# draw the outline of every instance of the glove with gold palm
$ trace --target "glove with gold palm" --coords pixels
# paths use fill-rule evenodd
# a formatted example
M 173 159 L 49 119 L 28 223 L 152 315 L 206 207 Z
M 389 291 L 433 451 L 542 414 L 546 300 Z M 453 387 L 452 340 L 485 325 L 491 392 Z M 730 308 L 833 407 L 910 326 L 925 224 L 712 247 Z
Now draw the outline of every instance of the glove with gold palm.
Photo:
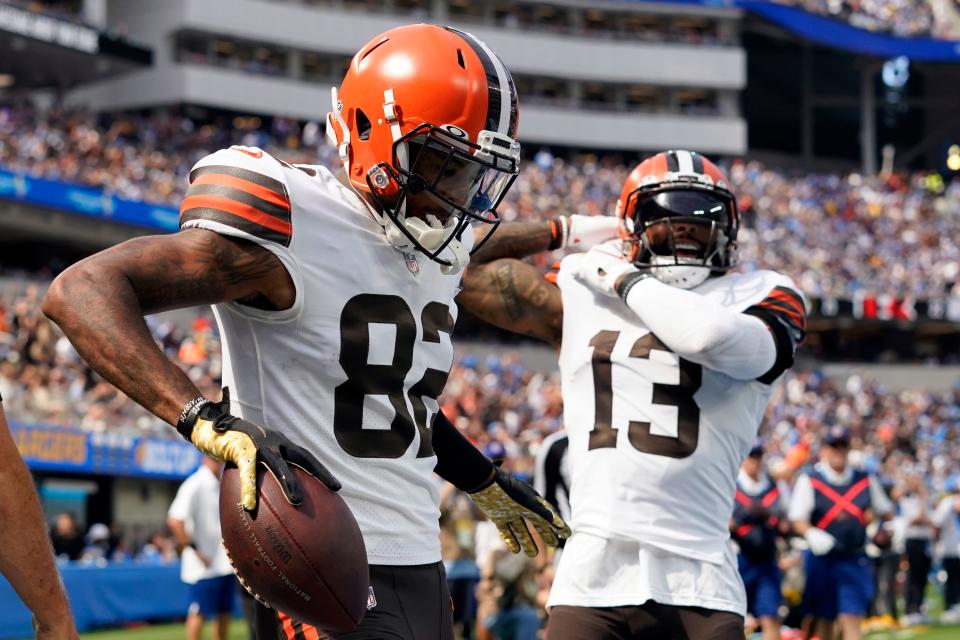
M 296 465 L 308 472 L 333 491 L 340 490 L 341 484 L 309 451 L 289 440 L 286 436 L 250 421 L 229 414 L 229 390 L 225 387 L 222 401 L 218 404 L 199 396 L 185 406 L 178 421 L 177 430 L 203 453 L 226 463 L 233 464 L 238 468 L 241 485 L 241 503 L 249 512 L 255 509 L 257 500 L 256 473 L 256 462 L 263 463 L 278 481 L 288 502 L 296 506 L 302 499 L 302 490 L 289 465 Z
M 490 521 L 494 523 L 506 545 L 513 553 L 517 553 L 522 549 L 527 556 L 532 557 L 537 556 L 537 546 L 526 524 L 525 520 L 531 524 L 548 546 L 556 547 L 562 539 L 569 537 L 571 530 L 552 506 L 533 489 L 497 467 L 493 478 L 488 485 L 469 494 L 474 502 Z

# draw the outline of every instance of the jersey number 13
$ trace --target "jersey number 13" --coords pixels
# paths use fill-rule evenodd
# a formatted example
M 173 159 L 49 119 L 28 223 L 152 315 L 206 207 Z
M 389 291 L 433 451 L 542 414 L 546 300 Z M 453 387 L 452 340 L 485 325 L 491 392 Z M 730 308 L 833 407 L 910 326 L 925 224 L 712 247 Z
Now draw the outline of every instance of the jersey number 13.
M 700 409 L 693 397 L 702 384 L 702 366 L 678 357 L 679 375 L 679 384 L 653 383 L 652 404 L 677 407 L 677 437 L 659 435 L 651 433 L 651 422 L 629 420 L 627 438 L 631 446 L 639 452 L 676 458 L 685 458 L 696 450 L 699 433 Z M 617 430 L 612 425 L 613 401 L 611 354 L 620 335 L 617 331 L 604 330 L 597 333 L 588 344 L 593 347 L 592 364 L 595 400 L 595 424 L 589 435 L 589 449 L 615 448 L 617 441 Z M 656 350 L 672 353 L 654 334 L 648 333 L 635 341 L 629 353 L 630 358 L 649 359 L 651 351 Z

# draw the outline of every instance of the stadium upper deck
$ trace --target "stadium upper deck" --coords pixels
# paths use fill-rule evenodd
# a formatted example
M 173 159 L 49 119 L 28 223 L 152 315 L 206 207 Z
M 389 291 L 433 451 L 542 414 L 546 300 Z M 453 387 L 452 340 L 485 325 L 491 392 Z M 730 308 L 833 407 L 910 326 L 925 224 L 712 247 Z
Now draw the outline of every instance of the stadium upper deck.
M 696 147 L 707 153 L 742 153 L 746 147 L 746 127 L 739 115 L 738 96 L 746 81 L 745 54 L 738 44 L 738 10 L 610 2 L 512 2 L 469 3 L 458 0 L 305 1 L 231 0 L 216 4 L 198 0 L 107 2 L 106 24 L 136 34 L 155 49 L 153 68 L 73 91 L 68 99 L 100 109 L 135 108 L 182 103 L 203 105 L 238 111 L 316 119 L 329 111 L 329 88 L 338 83 L 350 55 L 373 34 L 414 20 L 450 24 L 472 31 L 495 49 L 512 71 L 524 100 L 521 128 L 524 141 L 594 148 L 627 148 Z

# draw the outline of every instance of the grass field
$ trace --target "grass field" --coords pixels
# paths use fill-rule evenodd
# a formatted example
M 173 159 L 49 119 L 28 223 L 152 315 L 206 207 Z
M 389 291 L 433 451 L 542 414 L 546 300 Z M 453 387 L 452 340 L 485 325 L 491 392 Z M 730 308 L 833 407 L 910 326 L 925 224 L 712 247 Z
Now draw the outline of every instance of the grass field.
M 81 639 L 88 640 L 184 640 L 184 630 L 182 625 L 159 625 L 155 626 L 104 631 L 82 634 Z M 928 627 L 870 634 L 865 636 L 871 640 L 957 640 L 960 636 L 960 627 Z M 246 630 L 241 621 L 236 621 L 231 626 L 229 640 L 247 640 Z M 210 640 L 211 636 L 208 628 L 204 637 Z

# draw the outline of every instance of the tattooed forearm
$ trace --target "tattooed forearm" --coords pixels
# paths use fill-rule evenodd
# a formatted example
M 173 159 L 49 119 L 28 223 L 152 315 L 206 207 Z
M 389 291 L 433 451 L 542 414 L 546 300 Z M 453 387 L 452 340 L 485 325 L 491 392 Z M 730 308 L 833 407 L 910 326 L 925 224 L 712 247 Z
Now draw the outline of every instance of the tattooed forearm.
M 503 258 L 521 258 L 549 250 L 552 238 L 549 221 L 528 223 L 503 223 L 495 230 L 490 238 L 471 258 L 471 264 L 480 264 L 487 263 Z
M 475 315 L 501 328 L 542 339 L 558 346 L 562 331 L 562 299 L 558 288 L 545 280 L 540 272 L 530 265 L 516 259 L 503 259 L 489 264 L 468 268 L 464 283 L 464 288 L 457 300 L 460 305 Z
M 507 315 L 511 321 L 518 321 L 523 315 L 523 310 L 515 287 L 513 270 L 514 266 L 510 262 L 505 262 L 495 267 L 494 276 L 502 305 Z
M 159 350 L 143 319 L 143 315 L 167 309 L 207 304 L 253 296 L 264 289 L 263 274 L 274 275 L 269 269 L 276 259 L 263 248 L 242 245 L 208 232 L 197 232 L 135 239 L 91 257 L 73 266 L 54 281 L 44 301 L 43 311 L 59 325 L 89 366 L 137 402 L 165 421 L 174 424 L 184 403 L 198 395 L 199 391 L 186 375 Z

